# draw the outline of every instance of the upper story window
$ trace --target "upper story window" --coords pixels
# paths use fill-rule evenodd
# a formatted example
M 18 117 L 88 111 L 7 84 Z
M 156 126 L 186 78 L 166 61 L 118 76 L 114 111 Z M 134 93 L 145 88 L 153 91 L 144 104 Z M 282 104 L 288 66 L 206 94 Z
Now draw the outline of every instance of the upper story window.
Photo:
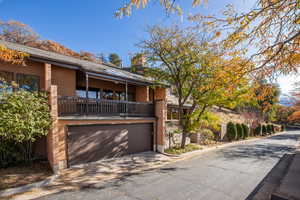
M 20 88 L 24 89 L 28 91 L 38 91 L 39 89 L 40 82 L 40 78 L 39 77 L 34 75 L 20 74 L 18 73 L 16 76 L 16 81 Z

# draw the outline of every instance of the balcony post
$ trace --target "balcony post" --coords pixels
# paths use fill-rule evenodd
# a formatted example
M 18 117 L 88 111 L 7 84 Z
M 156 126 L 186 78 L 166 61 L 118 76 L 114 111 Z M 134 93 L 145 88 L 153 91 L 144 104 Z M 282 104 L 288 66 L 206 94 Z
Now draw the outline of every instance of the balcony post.
M 89 76 L 86 72 L 86 114 L 88 114 L 88 107 L 89 93 Z
M 128 113 L 128 102 L 127 104 L 128 100 L 128 84 L 126 80 L 125 84 L 125 88 L 126 86 L 125 91 L 125 99 L 126 101 L 125 106 L 125 110 L 126 114 L 125 114 L 127 117 Z

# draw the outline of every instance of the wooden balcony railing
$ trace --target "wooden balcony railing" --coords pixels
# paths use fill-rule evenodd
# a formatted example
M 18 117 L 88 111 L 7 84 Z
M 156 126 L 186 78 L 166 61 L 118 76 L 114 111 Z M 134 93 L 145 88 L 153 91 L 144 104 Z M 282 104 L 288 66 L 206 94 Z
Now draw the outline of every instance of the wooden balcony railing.
M 118 116 L 127 117 L 125 116 L 132 117 L 154 117 L 154 105 L 151 103 L 135 102 L 123 101 L 109 100 L 89 99 L 77 97 L 58 97 L 58 112 L 59 116 L 79 116 L 83 115 L 94 116 Z

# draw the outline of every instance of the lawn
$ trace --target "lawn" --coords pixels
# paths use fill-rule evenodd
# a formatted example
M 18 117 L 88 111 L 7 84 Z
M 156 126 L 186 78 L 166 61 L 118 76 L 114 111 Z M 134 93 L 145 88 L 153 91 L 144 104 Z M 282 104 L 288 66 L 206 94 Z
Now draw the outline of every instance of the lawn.
M 37 163 L 18 165 L 20 166 L 6 168 L 4 169 L 0 169 L 0 190 L 17 187 L 44 180 L 45 179 L 53 174 L 49 165 L 47 162 L 35 162 Z
M 175 147 L 168 149 L 165 150 L 166 153 L 176 155 L 184 153 L 193 151 L 197 150 L 201 150 L 203 148 L 200 145 L 191 143 L 192 144 L 188 144 L 184 147 L 186 148 Z

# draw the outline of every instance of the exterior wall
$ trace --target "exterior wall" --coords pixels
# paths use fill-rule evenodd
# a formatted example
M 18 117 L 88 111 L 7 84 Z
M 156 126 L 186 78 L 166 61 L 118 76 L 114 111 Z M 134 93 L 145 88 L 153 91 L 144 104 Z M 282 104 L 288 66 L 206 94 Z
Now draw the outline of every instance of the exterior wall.
M 31 61 L 27 61 L 26 64 L 26 66 L 11 64 L 3 62 L 0 62 L 0 71 L 4 71 L 18 73 L 26 74 L 31 75 L 39 76 L 40 80 L 40 88 L 41 90 L 45 90 L 45 84 L 44 79 L 45 81 L 44 72 L 44 64 L 42 63 Z
M 52 77 L 51 81 L 53 85 L 57 85 L 58 93 L 59 96 L 75 96 L 76 94 L 76 70 L 64 68 L 52 65 L 51 67 L 52 69 Z
M 136 91 L 135 93 L 136 97 L 136 101 L 139 102 L 149 102 L 149 87 L 145 86 L 136 86 Z
M 162 88 L 158 87 L 154 89 L 154 100 L 161 100 L 166 101 L 167 95 L 166 88 Z

